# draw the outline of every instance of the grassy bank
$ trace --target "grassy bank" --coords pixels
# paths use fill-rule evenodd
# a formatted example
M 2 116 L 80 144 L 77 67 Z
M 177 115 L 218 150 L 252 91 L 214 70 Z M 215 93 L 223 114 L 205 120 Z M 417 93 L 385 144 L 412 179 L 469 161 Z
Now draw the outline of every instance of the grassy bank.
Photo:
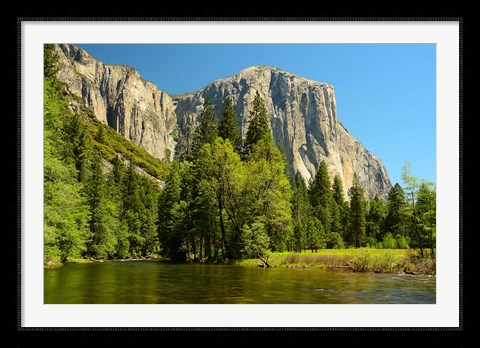
M 420 258 L 415 251 L 402 249 L 370 249 L 362 248 L 360 249 L 324 249 L 317 252 L 304 252 L 300 253 L 292 252 L 274 252 L 269 254 L 268 262 L 270 266 L 275 267 L 300 268 L 315 268 L 329 270 L 340 270 L 358 272 L 397 273 L 402 272 L 412 274 L 436 274 L 436 264 L 435 259 L 425 258 Z M 258 259 L 248 259 L 237 262 L 244 266 L 258 266 L 262 262 Z

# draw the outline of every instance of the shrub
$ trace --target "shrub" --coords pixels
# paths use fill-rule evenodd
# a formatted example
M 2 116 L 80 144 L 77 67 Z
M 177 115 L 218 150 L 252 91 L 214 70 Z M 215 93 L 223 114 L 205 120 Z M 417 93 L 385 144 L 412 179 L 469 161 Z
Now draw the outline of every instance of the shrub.
M 354 257 L 353 262 L 353 271 L 358 272 L 363 272 L 368 271 L 370 267 L 370 263 L 372 258 L 369 250 L 368 249 L 364 249 L 362 248 L 358 254 L 358 255 Z
M 331 232 L 327 234 L 326 239 L 326 247 L 330 249 L 343 249 L 344 247 L 344 245 L 343 240 L 340 234 L 336 232 Z
M 377 243 L 376 239 L 372 236 L 368 237 L 367 238 L 366 243 L 367 247 L 372 248 L 376 248 L 377 244 Z
M 407 239 L 406 240 L 405 236 L 402 236 L 398 234 L 395 237 L 397 243 L 397 247 L 400 249 L 408 249 L 409 247 L 409 245 Z
M 383 241 L 383 248 L 386 249 L 396 249 L 397 247 L 397 243 L 395 239 L 391 233 L 388 233 L 384 236 Z

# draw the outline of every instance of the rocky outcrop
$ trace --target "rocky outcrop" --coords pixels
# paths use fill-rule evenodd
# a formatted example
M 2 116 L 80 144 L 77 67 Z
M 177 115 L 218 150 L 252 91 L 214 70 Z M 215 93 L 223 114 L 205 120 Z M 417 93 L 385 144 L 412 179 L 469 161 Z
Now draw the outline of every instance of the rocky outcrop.
M 174 105 L 170 96 L 157 88 L 154 84 L 143 79 L 134 68 L 116 65 L 106 65 L 92 57 L 84 50 L 76 46 L 67 44 L 60 44 L 57 48 L 60 64 L 60 69 L 57 76 L 60 80 L 66 83 L 71 92 L 83 99 L 88 107 L 90 107 L 98 119 L 112 128 L 159 159 L 172 160 L 174 152 L 175 144 L 172 134 L 176 129 L 177 125 Z
M 225 97 L 230 96 L 236 109 L 243 137 L 248 129 L 249 111 L 257 90 L 265 101 L 270 117 L 270 123 L 275 143 L 283 148 L 292 172 L 299 172 L 307 182 L 316 171 L 320 162 L 325 159 L 332 181 L 335 174 L 339 174 L 343 182 L 345 191 L 352 185 L 353 175 L 356 172 L 370 199 L 377 193 L 380 197 L 386 197 L 391 184 L 387 173 L 381 161 L 352 136 L 337 118 L 335 91 L 331 85 L 297 76 L 273 67 L 255 66 L 246 69 L 233 76 L 215 81 L 204 88 L 192 93 L 174 97 L 178 124 L 181 129 L 191 115 L 198 115 L 206 98 L 209 97 L 219 115 L 223 112 Z

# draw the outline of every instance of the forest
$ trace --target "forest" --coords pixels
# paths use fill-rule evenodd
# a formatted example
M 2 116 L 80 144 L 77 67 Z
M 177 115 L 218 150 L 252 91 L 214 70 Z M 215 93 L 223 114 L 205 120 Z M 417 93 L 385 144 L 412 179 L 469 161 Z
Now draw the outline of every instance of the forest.
M 222 115 L 216 114 L 210 100 L 206 100 L 195 126 L 178 133 L 178 149 L 172 163 L 165 163 L 153 157 L 98 120 L 79 98 L 69 93 L 67 87 L 56 79 L 57 68 L 55 50 L 49 45 L 45 45 L 44 82 L 44 263 L 55 262 L 64 263 L 74 259 L 117 259 L 161 256 L 174 261 L 225 262 L 249 258 L 265 258 L 266 253 L 288 251 L 313 253 L 321 249 L 371 248 L 382 249 L 416 249 L 421 257 L 435 257 L 436 231 L 436 192 L 433 184 L 411 174 L 410 165 L 406 161 L 402 174 L 402 185 L 396 183 L 390 190 L 385 201 L 377 196 L 368 201 L 356 174 L 346 198 L 340 176 L 329 177 L 325 162 L 321 162 L 315 174 L 307 184 L 299 174 L 291 176 L 285 156 L 274 143 L 264 102 L 257 92 L 250 114 L 250 121 L 246 137 L 242 139 L 232 101 L 227 97 Z

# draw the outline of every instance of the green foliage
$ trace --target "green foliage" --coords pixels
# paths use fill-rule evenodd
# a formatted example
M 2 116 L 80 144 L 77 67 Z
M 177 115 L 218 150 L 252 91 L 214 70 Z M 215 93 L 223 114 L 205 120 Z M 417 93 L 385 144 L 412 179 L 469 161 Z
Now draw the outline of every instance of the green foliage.
M 317 218 L 313 217 L 308 222 L 306 230 L 306 239 L 308 248 L 313 252 L 313 250 L 318 251 L 316 250 L 325 248 L 326 244 L 326 239 L 324 229 L 321 222 Z
M 44 77 L 47 78 L 51 78 L 55 76 L 59 69 L 58 66 L 58 55 L 55 50 L 55 46 L 52 44 L 44 44 Z
M 267 110 L 265 104 L 258 91 L 257 91 L 253 102 L 253 106 L 249 113 L 249 124 L 244 145 L 246 155 L 248 156 L 252 151 L 255 144 L 256 144 L 267 136 L 271 138 L 271 135 Z
M 298 172 L 295 176 L 292 186 L 293 191 L 291 204 L 292 206 L 292 214 L 294 225 L 293 237 L 290 249 L 299 252 L 307 247 L 306 232 L 306 226 L 311 215 L 311 207 L 308 198 L 308 191 L 304 181 L 300 174 Z
M 246 164 L 246 176 L 248 180 L 244 189 L 248 215 L 252 218 L 260 216 L 270 238 L 272 251 L 286 249 L 286 240 L 290 236 L 292 229 L 292 220 L 290 200 L 291 198 L 291 189 L 289 181 L 285 173 L 286 160 L 280 151 L 274 144 L 271 135 L 267 135 L 252 147 L 250 155 Z
M 387 201 L 387 209 L 388 213 L 385 219 L 384 227 L 384 231 L 390 232 L 393 234 L 402 234 L 404 219 L 403 215 L 405 203 L 404 197 L 404 193 L 402 188 L 397 182 L 389 191 Z
M 186 184 L 191 168 L 191 164 L 187 162 L 182 163 L 174 162 L 165 186 L 159 197 L 158 210 L 158 237 L 160 242 L 162 254 L 168 256 L 173 260 L 186 260 L 186 253 L 185 242 L 189 228 L 190 213 L 187 200 L 188 196 L 188 184 Z
M 384 249 L 395 249 L 399 246 L 397 246 L 397 242 L 396 240 L 391 233 L 387 233 L 384 237 L 382 243 Z
M 210 144 L 214 142 L 218 134 L 217 123 L 217 118 L 214 109 L 208 96 L 203 106 L 203 110 L 199 117 L 197 126 L 194 133 L 193 138 L 193 152 L 195 157 L 201 149 L 204 144 Z
M 333 199 L 330 180 L 327 167 L 326 162 L 322 161 L 319 166 L 317 171 L 314 177 L 312 177 L 309 187 L 308 195 L 313 212 L 313 214 L 322 224 L 326 233 L 331 232 L 332 220 L 332 213 Z
M 334 176 L 334 181 L 332 187 L 333 206 L 332 209 L 332 230 L 338 232 L 342 236 L 342 240 L 348 238 L 349 212 L 349 204 L 345 201 L 344 194 L 343 185 L 339 175 L 338 174 Z
M 355 247 L 359 248 L 364 245 L 365 235 L 365 211 L 366 201 L 364 197 L 365 195 L 364 191 L 360 184 L 358 177 L 355 172 L 352 186 L 349 191 L 350 199 L 350 217 L 349 219 L 350 223 L 351 239 L 354 243 Z
M 366 237 L 372 237 L 379 240 L 383 238 L 383 230 L 387 213 L 387 208 L 384 201 L 380 199 L 376 194 L 375 196 L 368 204 L 368 208 L 366 214 Z
M 270 240 L 266 232 L 265 227 L 262 223 L 257 221 L 250 226 L 248 225 L 244 226 L 243 230 L 244 250 L 246 257 L 250 258 L 257 257 L 263 258 L 268 250 Z
M 239 149 L 242 144 L 242 140 L 240 134 L 240 130 L 238 124 L 237 116 L 235 112 L 230 98 L 228 96 L 226 99 L 224 112 L 222 113 L 218 129 L 218 135 L 224 140 L 228 139 L 235 149 Z
M 333 249 L 342 249 L 345 247 L 343 241 L 343 240 L 340 234 L 336 232 L 331 232 L 327 234 L 326 235 L 326 248 Z
M 203 189 L 204 194 L 208 192 L 215 198 L 217 208 L 217 212 L 221 233 L 221 241 L 226 257 L 233 257 L 237 256 L 239 251 L 238 240 L 242 224 L 244 223 L 238 218 L 238 213 L 241 209 L 240 204 L 242 200 L 241 195 L 241 185 L 244 178 L 244 167 L 241 162 L 239 156 L 235 151 L 229 139 L 224 140 L 219 137 L 211 144 L 205 144 L 200 153 L 198 160 L 200 164 L 198 172 L 201 179 L 200 187 Z M 227 228 L 232 233 L 229 239 L 227 235 Z
M 105 129 L 103 125 L 101 124 L 99 124 L 97 133 L 95 137 L 95 139 L 98 143 L 103 144 L 105 143 Z
M 419 249 L 421 257 L 425 256 L 424 249 L 429 247 L 430 251 L 429 255 L 433 257 L 435 254 L 436 216 L 436 195 L 434 189 L 432 188 L 433 184 L 419 178 L 410 173 L 410 164 L 405 162 L 402 172 L 402 180 L 404 183 L 404 188 L 407 205 L 404 210 L 406 217 L 406 223 L 410 233 L 410 246 Z
M 398 234 L 396 235 L 395 236 L 396 241 L 398 249 L 408 249 L 409 247 L 408 241 L 406 237 L 402 235 Z
M 360 272 L 364 272 L 369 270 L 370 265 L 372 261 L 372 255 L 369 249 L 362 248 L 360 251 L 353 260 L 352 264 L 354 272 L 355 271 Z

